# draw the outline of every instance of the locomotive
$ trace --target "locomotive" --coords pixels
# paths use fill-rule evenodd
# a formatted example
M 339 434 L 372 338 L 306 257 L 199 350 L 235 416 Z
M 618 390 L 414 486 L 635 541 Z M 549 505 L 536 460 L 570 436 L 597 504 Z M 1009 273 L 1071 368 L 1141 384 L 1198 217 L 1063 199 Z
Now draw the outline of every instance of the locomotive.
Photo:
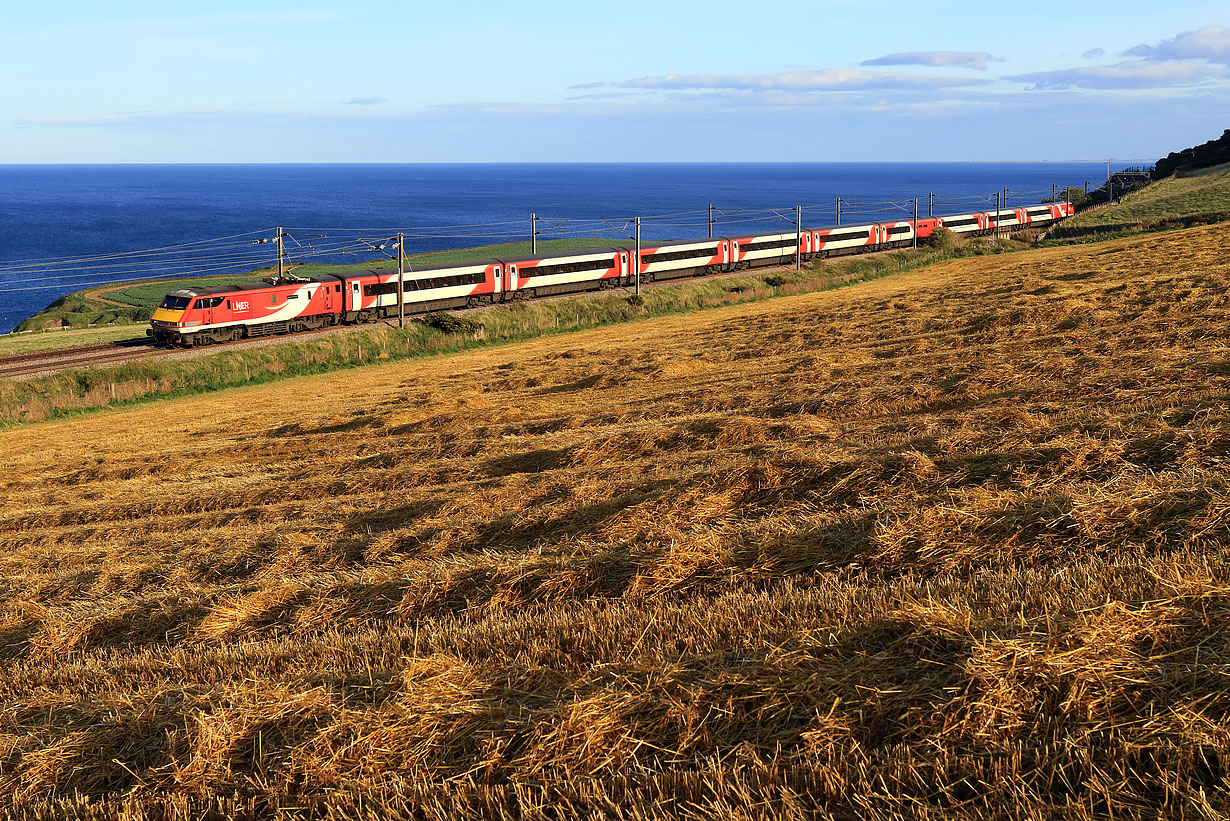
M 932 236 L 940 226 L 956 233 L 980 234 L 1007 228 L 1048 225 L 1075 213 L 1070 203 L 1053 203 L 999 211 L 771 234 L 674 241 L 642 247 L 638 261 L 632 247 L 609 247 L 511 259 L 491 259 L 422 267 L 404 274 L 399 288 L 397 272 L 384 269 L 308 277 L 282 276 L 254 284 L 182 289 L 170 292 L 152 314 L 149 335 L 162 344 L 192 347 L 370 321 L 399 315 L 398 292 L 402 294 L 402 313 L 411 314 L 478 306 L 565 293 L 631 286 L 639 276 L 641 282 L 736 271 L 752 267 L 773 266 L 819 258 L 903 247 Z

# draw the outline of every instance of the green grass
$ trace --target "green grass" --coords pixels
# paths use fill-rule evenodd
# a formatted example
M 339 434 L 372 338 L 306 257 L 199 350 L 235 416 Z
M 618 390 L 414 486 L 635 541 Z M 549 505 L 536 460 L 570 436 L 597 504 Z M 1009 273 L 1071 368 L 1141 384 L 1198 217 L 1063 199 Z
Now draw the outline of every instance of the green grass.
M 1218 165 L 1180 173 L 1176 175 L 1181 178 L 1196 177 L 1201 177 L 1224 173 L 1230 173 L 1230 163 L 1224 163 Z
M 1222 165 L 1189 176 L 1172 178 L 1155 183 L 1126 197 L 1119 203 L 1101 205 L 1081 212 L 1050 233 L 1057 238 L 1088 236 L 1092 234 L 1128 232 L 1160 227 L 1176 227 L 1230 220 L 1230 165 Z
M 0 335 L 0 356 L 5 356 L 55 348 L 87 345 L 122 340 L 144 336 L 144 329 L 130 325 L 117 325 L 94 328 L 55 330 Z
M 82 291 L 60 297 L 47 308 L 17 325 L 15 331 L 41 331 L 50 326 L 57 326 L 64 321 L 73 328 L 81 329 L 102 325 L 126 325 L 143 324 L 149 321 L 149 308 L 106 304 L 86 297 Z

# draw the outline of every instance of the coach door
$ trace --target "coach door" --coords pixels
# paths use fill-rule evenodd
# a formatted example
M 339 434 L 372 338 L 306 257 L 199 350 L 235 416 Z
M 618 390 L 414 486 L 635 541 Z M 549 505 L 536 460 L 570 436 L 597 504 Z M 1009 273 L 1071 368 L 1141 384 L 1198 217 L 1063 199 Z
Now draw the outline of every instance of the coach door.
M 351 283 L 351 306 L 350 310 L 357 311 L 362 309 L 362 294 L 360 282 L 356 280 Z
M 502 297 L 504 290 L 504 282 L 502 274 L 502 265 L 495 265 L 493 271 L 494 280 L 493 293 L 493 298 Z

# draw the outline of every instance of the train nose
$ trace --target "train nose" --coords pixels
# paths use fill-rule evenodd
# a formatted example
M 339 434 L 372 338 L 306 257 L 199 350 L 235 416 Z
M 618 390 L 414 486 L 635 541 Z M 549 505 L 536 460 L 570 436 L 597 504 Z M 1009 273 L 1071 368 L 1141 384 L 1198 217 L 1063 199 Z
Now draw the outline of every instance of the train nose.
M 182 318 L 185 311 L 181 310 L 168 309 L 159 307 L 154 310 L 150 317 L 152 321 L 175 325 L 179 323 Z

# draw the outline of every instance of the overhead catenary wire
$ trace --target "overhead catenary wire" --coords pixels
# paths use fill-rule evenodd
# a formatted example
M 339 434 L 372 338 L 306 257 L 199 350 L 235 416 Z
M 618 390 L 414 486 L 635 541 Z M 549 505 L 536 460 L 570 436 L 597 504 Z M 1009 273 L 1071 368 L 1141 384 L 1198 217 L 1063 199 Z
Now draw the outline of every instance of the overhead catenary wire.
M 53 281 L 70 283 L 77 287 L 88 287 L 94 284 L 115 284 L 144 279 L 172 279 L 245 268 L 251 273 L 272 263 L 267 254 L 247 250 L 241 252 L 183 259 L 177 261 L 149 260 L 142 263 L 138 260 L 128 259 L 102 265 L 55 269 L 61 271 L 79 271 L 83 273 L 64 273 L 6 280 L 0 291 L 38 290 L 39 288 L 16 288 L 11 286 L 32 282 Z M 362 253 L 371 249 L 364 242 L 348 241 L 319 248 L 299 243 L 301 250 L 296 252 L 295 257 L 314 258 L 343 253 Z M 15 269 L 18 274 L 30 272 Z M 100 280 L 101 275 L 109 278 Z
M 277 262 L 264 246 L 275 242 L 275 229 L 263 229 L 147 249 L 80 256 L 0 261 L 0 292 L 45 289 L 28 283 L 52 282 L 79 288 L 149 279 L 175 279 L 227 271 L 253 274 Z M 432 240 L 485 240 L 493 243 L 525 241 L 523 219 L 403 228 L 341 227 L 304 227 L 281 229 L 284 243 L 294 246 L 283 251 L 285 262 L 294 265 L 368 255 L 379 257 L 368 261 L 381 263 L 394 257 L 385 251 L 400 234 L 407 245 Z M 639 216 L 642 234 L 697 229 L 773 230 L 795 222 L 797 213 L 832 213 L 831 201 L 783 208 L 710 207 Z M 544 240 L 590 239 L 615 241 L 632 238 L 632 227 L 639 217 L 538 217 L 536 234 Z M 844 214 L 859 214 L 871 219 L 898 212 L 913 213 L 915 198 L 900 201 L 839 199 Z M 990 205 L 997 201 L 995 195 L 931 195 L 930 203 L 943 207 L 971 207 L 967 204 Z M 1001 189 L 1018 201 L 1049 196 L 1051 191 L 1040 189 Z
M 117 252 L 101 255 L 70 257 L 54 257 L 50 258 L 13 261 L 18 263 L 41 264 L 54 264 L 60 261 L 71 261 L 76 262 L 93 261 L 129 255 L 143 255 L 160 252 L 184 249 L 202 245 L 221 242 L 242 237 L 252 236 L 263 233 L 269 233 L 269 229 L 261 229 L 254 231 L 239 234 L 150 249 L 144 249 L 128 252 Z

